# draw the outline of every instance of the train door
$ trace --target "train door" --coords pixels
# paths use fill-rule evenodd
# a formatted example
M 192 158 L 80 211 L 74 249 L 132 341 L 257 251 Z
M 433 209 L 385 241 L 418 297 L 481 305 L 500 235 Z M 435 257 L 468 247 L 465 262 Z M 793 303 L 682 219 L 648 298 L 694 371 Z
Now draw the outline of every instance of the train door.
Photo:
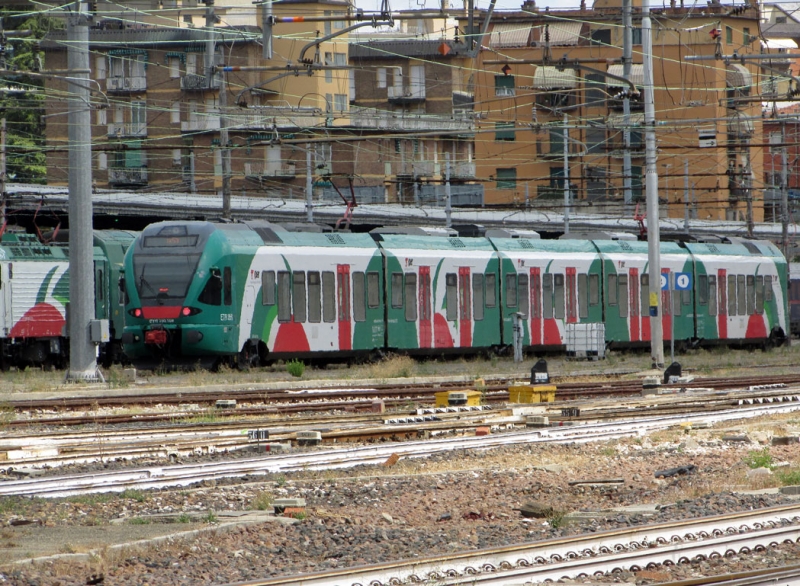
M 662 321 L 663 340 L 667 340 L 671 339 L 672 333 L 673 306 L 672 305 L 671 282 L 672 276 L 669 269 L 662 269 L 662 278 L 666 278 L 667 285 L 667 289 L 661 289 Z
M 0 266 L 0 318 L 2 321 L 0 327 L 3 337 L 7 337 L 11 329 L 11 298 L 11 281 L 9 277 L 9 272 L 11 263 L 2 263 Z
M 727 339 L 728 336 L 727 331 L 728 298 L 726 269 L 718 269 L 717 289 L 719 293 L 719 302 L 717 306 L 718 320 L 718 333 L 720 339 Z
M 109 319 L 109 301 L 107 291 L 109 290 L 107 284 L 108 275 L 105 261 L 94 261 L 94 284 L 95 292 L 94 296 L 95 302 L 95 319 Z
M 577 297 L 577 284 L 576 267 L 566 267 L 566 323 L 576 323 L 578 320 Z
M 350 300 L 351 296 L 350 291 L 350 265 L 337 265 L 337 312 L 339 341 L 339 350 L 348 351 L 352 349 Z
M 541 282 L 541 271 L 540 267 L 531 267 L 530 272 L 531 302 L 531 312 L 530 316 L 531 330 L 531 346 L 541 345 L 542 341 L 542 305 Z
M 640 286 L 638 268 L 629 268 L 629 281 L 630 333 L 630 338 L 632 342 L 641 340 L 641 333 L 640 322 L 641 318 L 640 305 L 640 294 L 639 290 Z
M 459 320 L 460 342 L 460 347 L 472 347 L 471 335 L 472 331 L 471 306 L 471 292 L 470 267 L 459 267 Z
M 431 348 L 433 333 L 432 331 L 431 298 L 430 266 L 419 266 L 419 348 Z

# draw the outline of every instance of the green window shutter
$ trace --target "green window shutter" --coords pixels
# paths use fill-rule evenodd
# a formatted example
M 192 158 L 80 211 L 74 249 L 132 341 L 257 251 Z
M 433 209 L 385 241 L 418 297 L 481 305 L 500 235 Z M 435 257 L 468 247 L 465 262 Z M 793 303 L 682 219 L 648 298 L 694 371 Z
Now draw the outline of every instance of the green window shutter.
M 515 141 L 515 126 L 513 122 L 508 123 L 506 122 L 499 122 L 495 124 L 496 132 L 495 136 L 495 140 L 510 141 Z
M 516 189 L 516 182 L 517 172 L 516 168 L 498 168 L 496 175 L 497 180 L 496 185 L 497 189 Z

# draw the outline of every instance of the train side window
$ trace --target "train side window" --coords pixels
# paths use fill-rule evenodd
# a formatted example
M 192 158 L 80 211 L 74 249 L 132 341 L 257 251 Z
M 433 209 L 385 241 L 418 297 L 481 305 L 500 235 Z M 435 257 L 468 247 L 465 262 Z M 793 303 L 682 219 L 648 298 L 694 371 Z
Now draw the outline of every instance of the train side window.
M 306 320 L 306 294 L 305 271 L 294 271 L 292 274 L 292 308 L 295 322 L 303 324 Z
M 649 275 L 645 273 L 640 276 L 640 294 L 641 302 L 640 300 L 643 315 L 649 315 Z
M 673 315 L 677 316 L 681 315 L 681 296 L 679 291 L 673 289 L 670 292 L 670 296 L 672 301 Z
M 565 297 L 564 274 L 553 274 L 553 280 L 554 302 L 553 301 L 554 317 L 557 319 L 563 319 L 565 315 Z
M 322 274 L 322 287 L 323 309 L 323 321 L 327 323 L 331 323 L 335 321 L 336 317 L 336 305 L 335 282 L 335 274 L 331 271 L 324 271 Z
M 624 318 L 628 316 L 628 274 L 620 274 L 618 277 L 618 292 L 619 314 L 620 317 Z
M 222 304 L 222 280 L 218 269 L 211 269 L 208 280 L 201 293 L 198 298 L 198 301 L 205 304 L 218 306 Z
M 541 298 L 541 277 L 539 273 L 535 273 L 531 275 L 531 301 L 532 313 L 531 317 L 534 319 L 540 319 L 542 315 Z
M 455 321 L 458 316 L 458 306 L 457 275 L 454 273 L 447 273 L 445 278 L 446 280 L 446 319 L 449 321 Z
M 224 305 L 228 306 L 232 305 L 232 273 L 230 267 L 225 267 L 223 270 L 223 285 Z
M 471 291 L 469 279 L 469 273 L 459 273 L 459 296 L 460 300 L 459 307 L 459 320 L 471 320 Z
M 367 273 L 367 303 L 369 308 L 377 308 L 380 304 L 380 284 L 379 273 L 376 271 L 371 271 Z
M 689 289 L 683 289 L 685 290 L 681 290 L 681 303 L 684 305 L 690 305 L 691 303 L 691 290 Z
M 708 290 L 708 275 L 698 275 L 697 284 L 697 294 L 698 304 L 702 305 L 706 305 L 708 302 L 709 291 Z
M 484 306 L 485 302 L 484 295 L 484 275 L 480 273 L 476 273 L 472 275 L 472 287 L 473 311 L 474 321 L 480 321 L 484 319 Z
M 578 273 L 578 295 L 579 317 L 583 319 L 588 317 L 589 292 L 588 287 L 588 275 L 584 273 Z
M 317 271 L 309 271 L 307 275 L 308 283 L 308 321 L 311 323 L 319 323 L 321 320 L 321 292 L 320 273 Z
M 763 314 L 764 310 L 764 277 L 760 275 L 756 277 L 755 292 L 755 312 L 758 314 Z
M 529 315 L 530 300 L 529 299 L 529 289 L 528 274 L 518 274 L 518 293 L 519 311 L 522 315 L 522 319 L 528 319 Z
M 119 305 L 123 306 L 127 305 L 127 300 L 126 281 L 124 276 L 120 276 L 118 283 L 119 287 Z M 2 289 L 2 284 L 0 280 L 0 289 Z
M 607 280 L 607 297 L 609 306 L 617 305 L 618 301 L 617 280 L 617 275 L 613 274 L 609 274 Z
M 714 275 L 708 275 L 708 314 L 711 316 L 717 316 L 717 277 Z
M 548 319 L 553 317 L 553 274 L 547 273 L 542 276 L 542 317 Z
M 103 294 L 104 290 L 103 271 L 98 269 L 96 277 L 97 297 L 98 301 L 103 301 L 104 297 Z
M 287 322 L 291 320 L 291 274 L 287 271 L 279 271 L 277 276 L 278 290 L 278 322 Z
M 391 292 L 392 308 L 398 309 L 403 307 L 403 288 L 404 278 L 403 273 L 391 273 Z
M 600 304 L 600 274 L 589 274 L 589 304 L 593 306 Z
M 728 315 L 731 316 L 736 315 L 736 275 L 728 275 L 727 279 L 728 311 Z
M 517 306 L 517 277 L 516 273 L 507 273 L 505 279 L 506 301 L 506 307 L 513 308 Z
M 405 317 L 407 321 L 417 321 L 417 277 L 416 273 L 407 273 L 405 276 L 405 299 L 406 303 L 405 308 Z
M 746 299 L 745 276 L 743 275 L 737 275 L 737 298 L 738 315 L 746 315 Z
M 427 269 L 426 271 L 421 271 L 419 277 L 419 315 L 420 321 L 429 321 L 431 317 L 430 273 Z
M 769 302 L 773 300 L 774 291 L 773 293 L 772 283 L 773 279 L 771 275 L 764 275 L 765 283 L 765 297 L 764 295 L 765 302 Z
M 746 296 L 747 304 L 746 309 L 747 311 L 747 315 L 751 315 L 755 313 L 756 302 L 756 298 L 755 279 L 754 275 L 746 275 Z
M 353 297 L 353 319 L 357 322 L 362 322 L 366 320 L 366 310 L 365 301 L 366 291 L 365 276 L 364 272 L 357 271 L 352 274 L 352 279 L 353 283 L 352 287 Z
M 275 279 L 275 271 L 262 271 L 261 275 L 262 295 L 262 305 L 274 305 L 276 301 L 275 296 L 276 296 L 275 287 L 276 284 Z
M 492 308 L 496 306 L 496 275 L 493 273 L 486 273 L 485 276 L 486 302 L 486 307 Z

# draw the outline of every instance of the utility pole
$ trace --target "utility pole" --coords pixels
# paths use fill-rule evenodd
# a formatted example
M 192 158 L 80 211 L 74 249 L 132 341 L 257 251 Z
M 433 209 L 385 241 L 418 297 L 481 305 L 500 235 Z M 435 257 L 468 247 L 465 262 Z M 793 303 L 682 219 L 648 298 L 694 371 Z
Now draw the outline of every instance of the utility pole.
M 450 228 L 452 224 L 451 219 L 451 211 L 452 213 L 451 200 L 450 170 L 450 152 L 445 153 L 445 205 L 446 227 Z
M 789 215 L 788 210 L 788 160 L 786 144 L 786 122 L 784 119 L 781 123 L 781 213 L 782 231 L 782 246 L 784 257 L 788 260 L 788 219 Z
M 312 176 L 311 143 L 306 143 L 306 206 L 307 220 L 309 223 L 313 223 L 313 199 Z
M 684 158 L 684 229 L 688 235 L 689 232 L 689 163 L 688 158 Z
M 96 348 L 90 337 L 90 322 L 94 317 L 93 222 L 91 184 L 92 176 L 89 72 L 90 68 L 88 15 L 81 12 L 81 7 L 88 5 L 77 0 L 71 4 L 67 17 L 68 102 L 68 152 L 69 174 L 68 183 L 69 205 L 69 304 L 67 312 L 70 356 L 67 380 L 78 381 L 95 381 L 103 379 L 97 368 Z
M 566 236 L 569 232 L 570 198 L 569 173 L 569 137 L 568 118 L 567 114 L 564 114 L 563 119 L 563 156 L 564 206 L 564 233 Z
M 623 99 L 623 123 L 624 127 L 623 136 L 623 201 L 626 215 L 631 213 L 632 195 L 632 187 L 630 141 L 630 98 L 627 91 Z M 632 0 L 623 0 L 623 77 L 630 82 L 632 72 Z
M 7 172 L 6 163 L 6 119 L 4 116 L 0 121 L 0 228 L 6 224 L 6 177 Z
M 664 358 L 661 289 L 660 235 L 658 191 L 657 156 L 655 134 L 655 117 L 653 71 L 652 38 L 650 11 L 650 0 L 642 0 L 642 41 L 645 102 L 644 103 L 646 143 L 646 172 L 645 176 L 647 211 L 647 225 L 648 247 L 651 345 L 651 357 L 654 368 L 664 368 Z
M 222 218 L 229 219 L 231 215 L 230 206 L 231 193 L 230 184 L 230 154 L 226 112 L 227 104 L 227 87 L 225 81 L 225 74 L 221 72 L 218 94 L 218 103 L 220 114 L 220 150 L 222 162 Z M 204 64 L 207 78 L 207 89 L 213 93 L 217 69 L 215 60 L 216 48 L 216 35 L 215 31 L 216 19 L 214 0 L 205 0 L 206 6 L 206 47 Z
M 753 209 L 752 192 L 752 173 L 749 154 L 746 161 L 746 165 L 743 171 L 744 175 L 742 181 L 745 189 L 746 199 L 746 222 L 747 236 L 752 239 L 754 231 Z

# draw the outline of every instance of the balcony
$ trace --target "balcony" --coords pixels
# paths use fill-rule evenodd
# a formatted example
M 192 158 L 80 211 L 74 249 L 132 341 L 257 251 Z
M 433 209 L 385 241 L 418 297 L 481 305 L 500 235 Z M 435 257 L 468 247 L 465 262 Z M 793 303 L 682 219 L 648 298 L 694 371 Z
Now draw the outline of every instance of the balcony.
M 432 115 L 410 115 L 396 114 L 389 111 L 372 108 L 353 107 L 350 111 L 350 126 L 357 128 L 379 130 L 416 132 L 421 131 L 455 131 L 470 132 L 474 130 L 473 120 L 466 116 L 458 116 L 448 117 Z
M 146 91 L 147 87 L 146 78 L 145 76 L 121 76 L 117 77 L 110 77 L 106 79 L 106 91 L 110 93 L 133 93 Z
M 113 123 L 108 125 L 107 136 L 111 138 L 147 137 L 147 125 L 138 123 L 134 124 L 117 123 Z
M 216 74 L 212 79 L 210 87 L 207 76 L 195 74 L 188 74 L 181 77 L 181 89 L 187 91 L 203 91 L 211 89 L 219 89 L 221 86 L 221 78 Z
M 140 186 L 147 185 L 148 180 L 147 175 L 147 168 L 131 167 L 133 168 L 108 168 L 108 181 L 110 185 L 117 186 Z
M 296 167 L 294 163 L 289 164 L 273 165 L 259 163 L 245 162 L 244 166 L 246 178 L 255 179 L 271 178 L 278 179 L 284 178 L 287 179 L 292 179 L 296 177 Z
M 299 109 L 293 112 L 291 108 L 275 108 L 261 107 L 250 110 L 243 110 L 239 108 L 230 108 L 226 110 L 226 121 L 229 127 L 233 129 L 260 130 L 273 130 L 274 128 L 290 130 L 324 125 L 325 118 L 318 109 Z
M 197 119 L 181 122 L 181 132 L 203 132 L 219 130 L 220 128 L 220 116 L 217 114 L 209 114 L 207 115 L 198 115 Z
M 390 103 L 405 104 L 416 103 L 425 101 L 426 97 L 425 85 L 410 85 L 405 87 L 401 87 L 391 86 L 387 88 L 388 100 Z
M 451 162 L 450 167 L 450 175 L 451 179 L 471 179 L 476 177 L 476 164 L 473 162 L 457 161 L 455 162 Z
M 644 145 L 631 145 L 629 150 L 631 158 L 641 158 L 645 157 L 645 150 Z M 613 145 L 612 149 L 609 153 L 609 157 L 615 159 L 624 159 L 625 153 L 624 147 L 621 145 Z

